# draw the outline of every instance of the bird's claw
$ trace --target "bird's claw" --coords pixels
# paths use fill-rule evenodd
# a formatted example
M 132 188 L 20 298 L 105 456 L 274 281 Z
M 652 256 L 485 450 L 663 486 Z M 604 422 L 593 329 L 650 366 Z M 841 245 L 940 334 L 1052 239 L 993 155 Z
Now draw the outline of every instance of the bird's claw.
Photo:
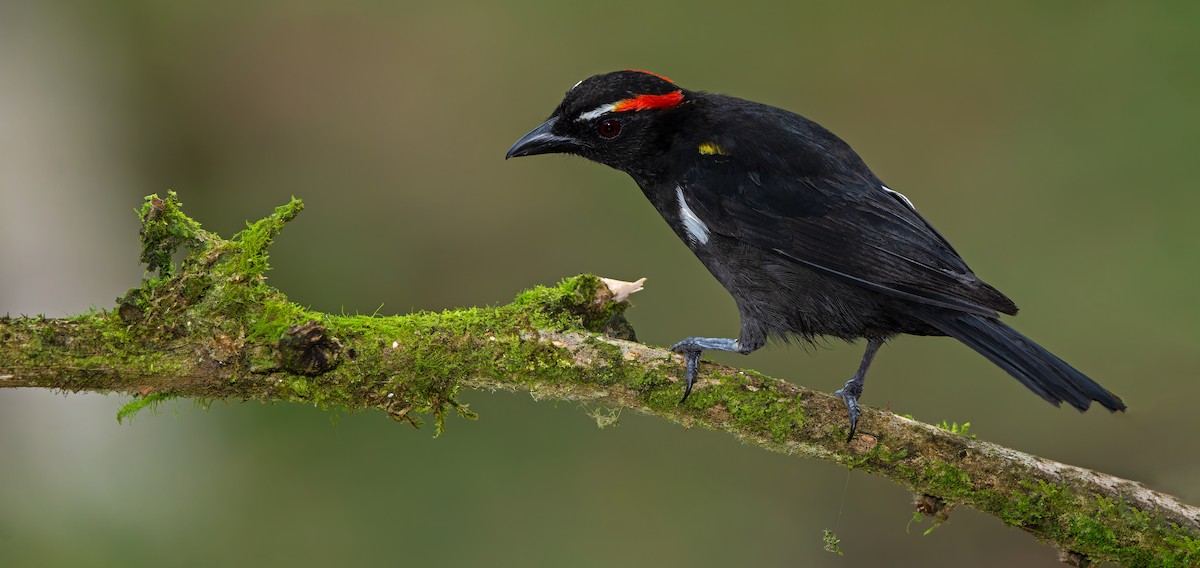
M 853 440 L 857 427 L 857 423 L 861 413 L 857 400 L 858 397 L 855 394 L 851 393 L 849 388 L 844 388 L 834 392 L 835 395 L 841 397 L 847 408 L 850 426 L 849 433 L 847 437 L 847 443 Z
M 689 345 L 685 345 L 687 341 L 682 341 L 671 347 L 671 351 L 684 354 L 686 364 L 685 377 L 685 392 L 679 404 L 681 404 L 686 401 L 691 392 L 698 373 L 698 366 L 701 350 L 695 349 Z
M 698 372 L 698 365 L 701 353 L 705 350 L 715 350 L 744 353 L 749 353 L 757 347 L 747 349 L 740 344 L 738 340 L 732 339 L 720 338 L 688 337 L 671 346 L 670 350 L 684 355 L 686 363 L 686 386 L 684 395 L 680 402 L 686 401 L 695 382 Z

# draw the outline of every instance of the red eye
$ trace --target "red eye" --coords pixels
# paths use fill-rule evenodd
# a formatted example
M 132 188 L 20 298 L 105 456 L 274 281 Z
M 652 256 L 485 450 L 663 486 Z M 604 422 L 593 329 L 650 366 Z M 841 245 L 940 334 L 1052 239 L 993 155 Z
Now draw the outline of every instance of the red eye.
M 602 137 L 608 139 L 616 137 L 621 132 L 621 125 L 619 121 L 613 119 L 609 119 L 602 122 L 598 127 L 598 134 Z

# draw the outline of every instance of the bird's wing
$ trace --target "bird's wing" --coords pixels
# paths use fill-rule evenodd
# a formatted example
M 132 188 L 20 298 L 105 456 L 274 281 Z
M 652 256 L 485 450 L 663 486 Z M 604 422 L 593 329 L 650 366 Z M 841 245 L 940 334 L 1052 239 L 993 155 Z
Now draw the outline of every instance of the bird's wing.
M 996 318 L 997 310 L 1015 314 L 1016 308 L 1009 299 L 976 277 L 948 242 L 919 215 L 905 197 L 881 185 L 876 178 L 857 175 L 809 177 L 772 175 L 756 172 L 748 176 L 744 167 L 703 167 L 692 171 L 680 185 L 685 201 L 708 230 L 758 246 L 843 281 L 900 299 Z

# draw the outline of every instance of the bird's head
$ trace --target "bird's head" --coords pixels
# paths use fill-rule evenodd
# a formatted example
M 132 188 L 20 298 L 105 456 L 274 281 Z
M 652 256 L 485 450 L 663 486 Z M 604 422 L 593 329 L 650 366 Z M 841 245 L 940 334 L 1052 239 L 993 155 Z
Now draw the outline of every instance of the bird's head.
M 672 111 L 688 100 L 690 94 L 662 76 L 643 71 L 626 70 L 592 76 L 580 82 L 570 89 L 548 120 L 518 140 L 507 152 L 506 158 L 551 153 L 575 154 L 617 169 L 628 171 L 665 150 L 669 143 L 664 137 L 669 136 Z

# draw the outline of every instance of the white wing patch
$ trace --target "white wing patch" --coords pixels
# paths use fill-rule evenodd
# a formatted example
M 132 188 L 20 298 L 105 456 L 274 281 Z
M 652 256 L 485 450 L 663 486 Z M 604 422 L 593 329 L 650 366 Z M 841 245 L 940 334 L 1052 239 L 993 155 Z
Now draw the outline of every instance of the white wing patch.
M 579 115 L 576 121 L 585 121 L 593 119 L 605 114 L 611 112 L 615 109 L 615 103 L 611 103 L 602 105 L 590 111 L 585 112 Z
M 890 194 L 898 198 L 910 208 L 914 211 L 916 211 L 914 204 L 904 195 L 881 184 L 881 188 Z
M 709 230 L 706 225 L 687 204 L 681 186 L 677 186 L 677 197 L 680 209 L 680 217 L 683 223 L 688 236 L 695 242 L 702 245 L 707 243 L 709 239 Z

